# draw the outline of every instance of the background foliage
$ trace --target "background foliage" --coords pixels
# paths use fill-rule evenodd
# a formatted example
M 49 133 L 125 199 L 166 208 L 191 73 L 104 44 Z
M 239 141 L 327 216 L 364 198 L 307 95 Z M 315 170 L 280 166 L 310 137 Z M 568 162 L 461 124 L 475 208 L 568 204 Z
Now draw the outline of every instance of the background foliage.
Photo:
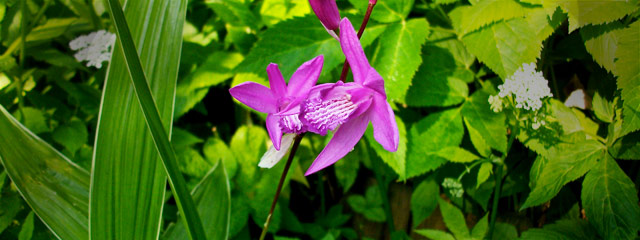
M 349 155 L 330 168 L 305 178 L 303 173 L 330 138 L 306 135 L 296 156 L 269 230 L 276 239 L 405 238 L 458 239 L 634 239 L 640 228 L 638 189 L 640 182 L 640 94 L 640 9 L 638 1 L 514 0 L 379 0 L 361 41 L 372 64 L 384 78 L 386 91 L 395 111 L 400 132 L 400 150 L 391 154 L 374 141 L 371 129 Z M 80 35 L 101 29 L 115 32 L 102 1 L 62 0 L 0 0 L 0 71 L 0 161 L 0 239 L 87 239 L 90 195 L 108 203 L 112 197 L 131 199 L 150 209 L 131 207 L 141 212 L 122 212 L 134 220 L 125 220 L 109 215 L 91 216 L 117 221 L 120 226 L 101 225 L 125 236 L 168 239 L 187 238 L 173 198 L 138 109 L 131 89 L 113 93 L 107 73 L 126 75 L 120 55 L 100 70 L 75 61 L 68 42 Z M 154 7 L 138 21 L 175 31 L 145 32 L 155 38 L 136 42 L 142 62 L 151 85 L 165 122 L 173 118 L 171 142 L 177 154 L 180 169 L 187 180 L 209 238 L 256 239 L 267 216 L 283 163 L 269 170 L 256 167 L 270 143 L 264 124 L 264 116 L 232 100 L 227 89 L 247 80 L 267 84 L 265 67 L 272 62 L 278 64 L 286 80 L 300 64 L 321 53 L 326 60 L 319 82 L 335 82 L 345 61 L 337 41 L 326 32 L 304 0 L 191 0 L 186 6 L 186 20 L 176 28 L 168 16 L 181 20 L 179 13 L 167 13 L 158 9 L 181 10 L 167 6 Z M 545 126 L 534 131 L 528 114 L 517 109 L 493 112 L 488 101 L 505 79 L 526 63 L 535 63 L 548 81 L 554 97 L 544 100 Z M 125 138 L 140 139 L 150 155 L 147 168 L 126 157 L 113 157 L 122 163 L 99 165 L 132 172 L 113 181 L 124 190 L 89 191 L 89 173 L 96 174 L 94 155 L 125 152 L 126 141 L 107 130 L 98 131 L 98 121 L 136 125 Z M 358 27 L 367 5 L 367 0 L 337 0 L 341 13 Z M 573 90 L 584 90 L 583 108 L 565 106 Z M 103 145 L 101 134 L 124 146 Z M 132 13 L 127 18 L 135 35 L 144 24 L 133 25 Z M 133 229 L 129 222 L 144 221 L 148 228 Z M 100 116 L 100 110 L 110 105 L 114 116 Z M 142 178 L 150 187 L 128 188 Z M 182 28 L 181 50 L 175 42 Z M 133 107 L 113 107 L 113 100 Z M 117 109 L 135 109 L 133 116 Z M 168 52 L 153 56 L 159 47 Z

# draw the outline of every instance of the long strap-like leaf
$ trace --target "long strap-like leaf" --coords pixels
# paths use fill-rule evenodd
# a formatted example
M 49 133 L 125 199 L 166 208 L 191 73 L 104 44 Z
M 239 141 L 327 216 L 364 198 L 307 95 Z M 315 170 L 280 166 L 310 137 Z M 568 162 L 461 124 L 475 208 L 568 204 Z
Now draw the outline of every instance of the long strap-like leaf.
M 57 237 L 61 239 L 78 240 L 88 239 L 88 220 L 89 184 L 90 178 L 89 173 L 70 161 L 48 144 L 33 134 L 8 113 L 4 108 L 0 105 L 0 159 L 8 174 L 22 196 L 34 211 Z
M 185 17 L 186 1 L 163 0 L 159 1 L 131 0 L 126 2 L 126 19 L 119 2 L 107 0 L 118 38 L 105 85 L 96 141 L 91 192 L 90 231 L 92 239 L 156 239 L 158 235 L 164 190 L 165 174 L 160 164 L 163 163 L 182 216 L 193 239 L 204 239 L 204 232 L 195 207 L 179 170 L 174 152 L 170 144 L 167 132 L 171 130 L 172 113 L 178 65 L 180 56 L 182 27 Z M 155 97 L 155 103 L 151 89 Z

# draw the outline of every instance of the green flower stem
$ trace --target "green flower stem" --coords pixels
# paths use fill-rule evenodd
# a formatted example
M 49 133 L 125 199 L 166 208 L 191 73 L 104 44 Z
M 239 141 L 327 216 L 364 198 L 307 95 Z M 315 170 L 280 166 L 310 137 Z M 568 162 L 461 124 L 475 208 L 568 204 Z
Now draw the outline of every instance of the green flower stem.
M 282 174 L 280 178 L 278 186 L 268 215 L 261 234 L 260 236 L 260 240 L 264 240 L 268 231 L 272 216 L 276 206 L 279 196 L 284 184 L 286 177 L 291 165 L 296 152 L 301 141 L 304 136 L 304 133 L 296 136 L 291 150 Z
M 370 2 L 368 6 L 365 16 L 357 34 L 358 39 L 360 39 L 363 34 L 371 15 L 372 11 L 375 6 L 377 1 L 376 1 L 372 3 Z M 345 81 L 349 70 L 349 64 L 347 60 L 345 60 L 341 74 L 340 78 L 339 79 L 343 81 Z
M 505 175 L 503 174 L 504 162 L 511 148 L 517 134 L 519 130 L 516 124 L 516 128 L 512 131 L 508 141 L 507 151 L 502 157 L 500 163 L 496 164 L 496 171 L 495 178 L 496 184 L 494 190 L 494 194 L 493 198 L 491 214 L 490 219 L 490 226 L 489 231 L 487 235 L 488 239 L 492 239 L 492 235 L 494 231 L 496 218 L 498 213 L 497 209 L 500 196 L 501 192 L 502 179 Z
M 120 41 L 122 49 L 134 89 L 143 113 L 156 147 L 163 162 L 173 194 L 186 227 L 188 235 L 192 239 L 206 239 L 205 232 L 194 203 L 177 163 L 177 158 L 161 119 L 156 105 L 145 75 L 128 26 L 121 6 L 119 0 L 105 0 L 105 5 L 109 7 L 112 20 L 115 26 L 117 36 Z
M 383 206 L 387 220 L 388 228 L 390 233 L 392 233 L 396 230 L 390 205 L 388 198 L 387 188 L 388 184 L 381 172 L 383 166 L 378 162 L 382 161 L 374 157 L 371 162 L 372 162 L 373 168 L 380 192 L 383 202 Z

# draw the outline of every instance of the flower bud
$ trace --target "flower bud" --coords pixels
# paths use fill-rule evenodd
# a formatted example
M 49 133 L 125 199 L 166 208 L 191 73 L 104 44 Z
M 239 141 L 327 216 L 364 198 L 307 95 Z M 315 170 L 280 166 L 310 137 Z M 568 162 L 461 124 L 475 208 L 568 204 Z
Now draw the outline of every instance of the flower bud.
M 340 18 L 339 12 L 335 0 L 308 0 L 314 12 L 324 26 L 328 30 L 334 31 L 339 28 Z

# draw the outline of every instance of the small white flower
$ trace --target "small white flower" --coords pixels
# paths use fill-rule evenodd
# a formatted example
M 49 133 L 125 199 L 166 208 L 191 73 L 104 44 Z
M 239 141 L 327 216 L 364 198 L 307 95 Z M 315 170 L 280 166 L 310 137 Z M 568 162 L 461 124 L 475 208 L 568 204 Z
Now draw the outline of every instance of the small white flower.
M 98 68 L 102 68 L 102 62 L 110 60 L 112 51 L 116 38 L 115 34 L 100 29 L 99 31 L 93 32 L 87 35 L 83 35 L 76 38 L 69 43 L 70 48 L 75 51 L 79 51 L 74 56 L 79 62 L 88 61 L 86 65 Z
M 499 96 L 502 98 L 512 94 L 515 96 L 515 100 L 516 108 L 520 108 L 535 111 L 541 108 L 542 104 L 541 100 L 545 97 L 551 97 L 552 95 L 548 86 L 548 81 L 543 77 L 542 72 L 536 72 L 534 63 L 525 64 L 513 74 L 513 75 L 506 79 L 504 84 L 497 87 L 500 89 Z
M 489 96 L 488 102 L 491 104 L 491 109 L 495 112 L 497 113 L 502 111 L 503 107 L 503 105 L 502 98 L 501 98 L 497 95 L 493 96 Z
M 535 116 L 533 119 L 532 124 L 532 128 L 535 130 L 539 129 L 541 126 L 546 125 L 546 121 L 544 119 L 540 118 L 537 117 L 539 116 Z

